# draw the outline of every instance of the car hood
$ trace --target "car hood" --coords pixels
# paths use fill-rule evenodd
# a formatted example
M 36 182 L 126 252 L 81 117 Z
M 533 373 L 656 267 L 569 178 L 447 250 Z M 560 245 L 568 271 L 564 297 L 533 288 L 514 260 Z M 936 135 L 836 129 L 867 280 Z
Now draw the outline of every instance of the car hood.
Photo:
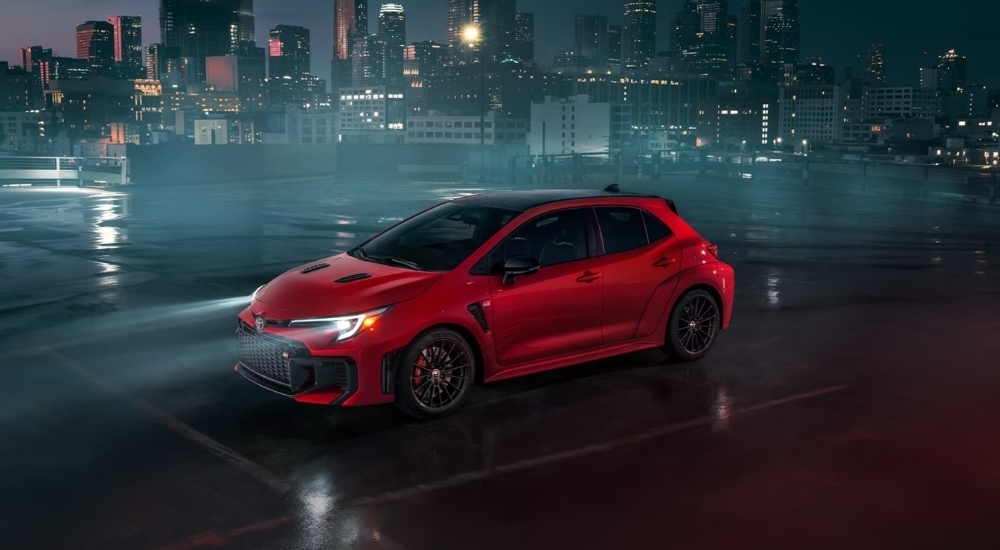
M 255 300 L 268 307 L 268 317 L 276 319 L 285 315 L 296 318 L 321 317 L 361 313 L 412 299 L 429 288 L 441 275 L 440 273 L 415 271 L 356 259 L 346 254 L 342 254 L 297 267 L 279 276 L 259 290 Z M 274 308 L 284 310 L 279 313 Z

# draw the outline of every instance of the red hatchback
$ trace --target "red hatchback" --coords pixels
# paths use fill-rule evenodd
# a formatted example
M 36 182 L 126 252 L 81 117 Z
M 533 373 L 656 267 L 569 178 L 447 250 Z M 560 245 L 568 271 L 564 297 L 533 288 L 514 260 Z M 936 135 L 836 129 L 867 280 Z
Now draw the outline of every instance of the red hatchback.
M 488 193 L 445 202 L 414 215 L 347 252 L 290 270 L 257 290 L 250 305 L 239 314 L 238 329 L 241 357 L 235 369 L 258 385 L 309 404 L 356 406 L 395 402 L 405 413 L 422 418 L 440 417 L 455 410 L 467 399 L 471 386 L 656 347 L 678 360 L 697 360 L 708 354 L 720 330 L 728 328 L 733 305 L 734 269 L 719 260 L 717 249 L 679 217 L 672 202 L 656 196 L 620 193 L 614 185 L 603 191 L 551 190 Z

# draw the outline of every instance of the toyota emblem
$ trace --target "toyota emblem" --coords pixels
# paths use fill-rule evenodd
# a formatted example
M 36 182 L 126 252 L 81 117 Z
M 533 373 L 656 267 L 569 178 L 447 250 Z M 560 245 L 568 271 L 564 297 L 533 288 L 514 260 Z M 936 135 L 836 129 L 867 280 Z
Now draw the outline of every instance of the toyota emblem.
M 255 327 L 258 332 L 263 332 L 266 325 L 266 319 L 260 315 L 255 318 Z

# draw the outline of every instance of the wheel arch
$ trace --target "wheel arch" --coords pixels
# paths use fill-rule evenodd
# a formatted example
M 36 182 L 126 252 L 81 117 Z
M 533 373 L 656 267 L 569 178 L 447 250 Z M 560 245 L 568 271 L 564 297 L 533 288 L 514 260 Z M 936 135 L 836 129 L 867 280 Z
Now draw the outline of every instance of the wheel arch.
M 476 385 L 481 385 L 483 382 L 484 363 L 482 345 L 479 340 L 471 330 L 461 324 L 445 322 L 429 326 L 420 332 L 412 339 L 415 340 L 424 334 L 438 330 L 447 329 L 455 332 L 464 338 L 472 350 L 477 367 L 474 381 Z
M 703 290 L 710 294 L 717 304 L 721 316 L 720 325 L 725 327 L 727 313 L 724 300 L 722 295 L 715 286 L 706 282 L 699 282 L 685 288 L 682 292 L 677 294 L 679 300 L 683 296 L 692 291 L 697 290 Z

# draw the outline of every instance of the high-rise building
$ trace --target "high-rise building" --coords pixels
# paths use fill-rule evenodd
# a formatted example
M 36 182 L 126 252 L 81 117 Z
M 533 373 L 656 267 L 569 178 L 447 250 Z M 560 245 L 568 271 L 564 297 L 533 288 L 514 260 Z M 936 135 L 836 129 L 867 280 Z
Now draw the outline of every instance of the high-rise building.
M 466 26 L 478 20 L 478 16 L 474 15 L 474 9 L 476 5 L 475 0 L 448 0 L 447 9 L 447 30 L 448 46 L 453 53 L 459 51 L 464 44 L 463 39 L 463 31 Z
M 622 62 L 622 27 L 618 25 L 609 25 L 607 30 L 608 40 L 608 66 L 621 66 Z
M 608 21 L 606 16 L 600 15 L 577 14 L 575 20 L 575 31 L 574 52 L 584 60 L 587 65 L 602 67 L 608 65 Z
M 53 53 L 52 49 L 46 49 L 41 46 L 34 46 L 21 49 L 21 65 L 24 70 L 31 73 L 42 87 L 47 87 L 49 82 L 52 77 L 52 67 Z
M 368 31 L 367 0 L 334 0 L 333 40 L 332 87 L 334 91 L 342 87 L 351 87 L 353 78 L 353 70 L 354 46 L 356 36 L 367 41 Z
M 385 43 L 383 50 L 384 59 L 382 63 L 384 85 L 392 89 L 396 89 L 403 86 L 404 58 L 404 51 L 406 47 L 406 38 L 405 15 L 403 8 L 400 4 L 388 3 L 381 6 L 379 14 L 378 33 L 381 39 Z
M 204 82 L 206 57 L 227 55 L 239 50 L 240 24 L 240 12 L 245 0 L 160 0 L 160 20 L 161 38 L 169 60 L 176 60 L 175 64 L 183 69 L 182 80 L 186 82 Z
M 866 57 L 865 80 L 868 85 L 883 87 L 887 85 L 884 56 L 884 46 L 880 43 L 876 43 L 871 45 L 867 52 Z
M 253 0 L 242 0 L 237 10 L 236 26 L 237 32 L 234 42 L 236 49 L 235 53 L 240 53 L 256 46 L 255 25 L 255 17 L 254 13 Z
M 268 59 L 269 67 L 268 74 L 271 79 L 280 78 L 298 79 L 310 74 L 310 30 L 301 26 L 279 25 L 270 30 L 268 46 Z
M 114 30 L 114 61 L 120 70 L 119 74 L 127 78 L 140 78 L 145 76 L 146 71 L 143 57 L 142 30 L 141 18 L 137 16 L 112 16 L 108 18 Z
M 523 65 L 530 66 L 534 64 L 534 14 L 525 12 L 517 12 L 516 17 L 515 44 L 515 58 Z
M 498 64 L 515 57 L 516 19 L 516 5 L 515 0 L 475 0 L 475 12 L 478 16 L 478 22 L 481 31 L 484 51 L 486 62 L 490 64 Z
M 145 66 L 147 78 L 153 80 L 160 80 L 165 69 L 166 61 L 164 46 L 158 43 L 147 45 L 145 56 Z
M 77 45 L 77 59 L 87 59 L 91 71 L 95 74 L 106 74 L 114 67 L 114 28 L 110 23 L 99 21 L 89 21 L 76 27 Z
M 676 16 L 674 30 L 674 50 L 680 58 L 685 71 L 695 75 L 719 79 L 727 78 L 734 61 L 732 54 L 735 46 L 734 23 L 728 12 L 728 2 L 724 0 L 688 0 Z
M 626 0 L 625 5 L 622 39 L 622 52 L 624 67 L 631 70 L 644 69 L 648 66 L 650 60 L 655 57 L 656 50 L 656 0 Z
M 967 68 L 967 58 L 959 49 L 950 49 L 939 57 L 936 68 L 937 72 L 937 90 L 944 92 L 949 92 L 956 91 L 966 86 Z
M 743 17 L 744 31 L 743 49 L 744 63 L 757 68 L 765 79 L 776 81 L 780 80 L 785 64 L 798 64 L 800 53 L 800 30 L 798 0 L 745 0 Z

